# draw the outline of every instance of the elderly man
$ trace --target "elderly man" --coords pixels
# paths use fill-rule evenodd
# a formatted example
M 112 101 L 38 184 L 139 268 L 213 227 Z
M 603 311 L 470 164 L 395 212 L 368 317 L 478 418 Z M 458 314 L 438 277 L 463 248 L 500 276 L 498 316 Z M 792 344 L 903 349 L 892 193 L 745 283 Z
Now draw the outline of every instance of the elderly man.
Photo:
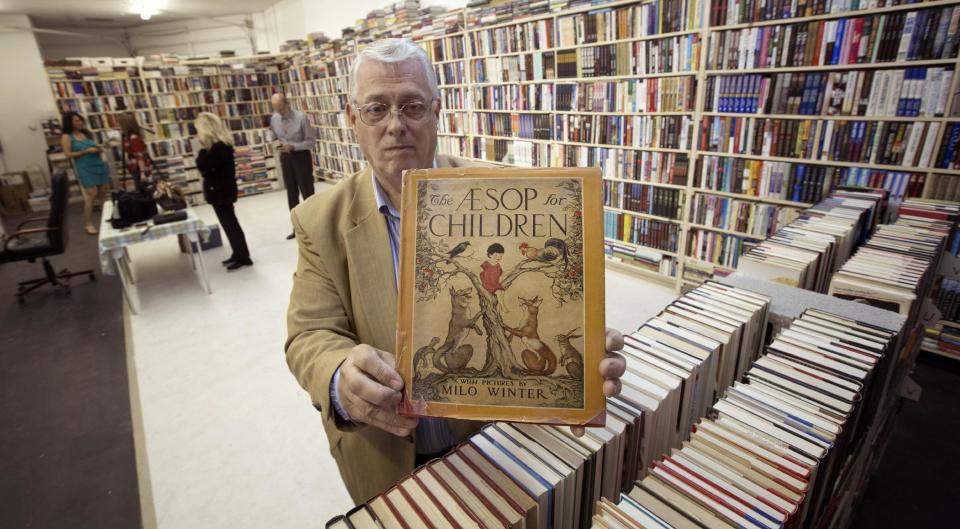
M 277 92 L 271 98 L 271 105 L 275 113 L 271 116 L 270 127 L 274 137 L 274 147 L 279 159 L 284 184 L 287 191 L 289 209 L 291 210 L 298 205 L 300 193 L 305 200 L 314 194 L 314 181 L 310 151 L 315 141 L 315 133 L 305 114 L 290 108 L 285 96 Z M 287 235 L 288 240 L 294 238 L 294 233 Z
M 439 419 L 417 419 L 399 416 L 395 409 L 401 398 L 402 380 L 394 367 L 395 333 L 400 214 L 396 207 L 400 202 L 402 173 L 409 169 L 468 165 L 462 160 L 435 154 L 439 113 L 437 82 L 431 62 L 420 48 L 404 38 L 379 41 L 361 51 L 351 70 L 347 115 L 369 166 L 293 210 L 292 218 L 299 245 L 299 257 L 288 313 L 287 359 L 291 370 L 321 413 L 332 453 L 353 501 L 360 503 L 389 487 L 420 464 L 443 453 L 477 429 L 478 423 Z M 620 391 L 619 378 L 626 368 L 622 357 L 610 353 L 597 367 L 606 379 L 603 390 L 608 396 Z M 608 329 L 607 351 L 621 349 L 623 336 Z

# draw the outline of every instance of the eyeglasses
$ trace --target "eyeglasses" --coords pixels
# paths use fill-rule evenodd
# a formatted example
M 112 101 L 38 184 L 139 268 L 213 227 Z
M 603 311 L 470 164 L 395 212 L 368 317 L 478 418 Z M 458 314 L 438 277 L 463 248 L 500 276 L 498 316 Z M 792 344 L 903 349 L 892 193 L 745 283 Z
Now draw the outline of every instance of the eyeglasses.
M 382 121 L 392 112 L 410 121 L 422 121 L 429 113 L 429 108 L 428 104 L 434 102 L 432 98 L 429 102 L 419 101 L 412 101 L 399 106 L 388 105 L 380 102 L 373 102 L 358 107 L 358 111 L 360 119 L 363 123 L 369 126 L 375 125 Z

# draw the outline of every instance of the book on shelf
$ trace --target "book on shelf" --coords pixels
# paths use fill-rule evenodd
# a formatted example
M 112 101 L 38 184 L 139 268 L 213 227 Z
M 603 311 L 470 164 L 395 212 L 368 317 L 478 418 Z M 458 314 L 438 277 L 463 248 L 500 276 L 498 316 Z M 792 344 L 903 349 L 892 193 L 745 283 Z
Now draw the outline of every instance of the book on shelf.
M 726 70 L 807 66 L 821 66 L 950 59 L 956 57 L 960 15 L 960 6 L 925 8 L 921 1 L 915 10 L 775 25 L 710 32 L 708 43 L 707 70 Z
M 905 117 L 937 117 L 946 115 L 954 70 L 942 67 L 909 68 L 830 72 L 794 72 L 767 74 L 744 74 L 712 76 L 707 79 L 705 110 L 727 113 L 794 115 Z
M 676 220 L 681 218 L 682 193 L 680 189 L 665 188 L 653 185 L 645 185 L 641 183 L 633 183 L 604 180 L 603 185 L 603 202 L 605 206 L 613 207 L 618 209 Z
M 696 193 L 691 207 L 690 222 L 694 224 L 742 233 L 747 236 L 763 238 L 771 235 L 779 229 L 793 221 L 798 215 L 799 210 L 793 207 L 760 203 L 752 201 L 740 200 L 734 198 Z
M 940 124 L 920 121 L 861 121 L 855 120 L 783 119 L 752 117 L 711 116 L 702 121 L 700 145 L 704 151 L 737 155 L 806 159 L 908 167 L 930 167 Z M 954 135 L 946 134 L 937 159 L 940 164 L 954 156 L 954 148 L 960 136 L 960 123 Z
M 406 383 L 400 412 L 408 415 L 595 425 L 604 423 L 602 380 L 596 371 L 583 367 L 597 365 L 604 349 L 603 311 L 598 309 L 603 297 L 603 260 L 599 171 L 588 169 L 470 169 L 413 171 L 405 174 L 399 272 L 398 370 Z
M 553 119 L 553 139 L 563 142 L 581 143 L 640 148 L 653 148 L 689 150 L 693 136 L 693 120 L 688 116 L 638 116 L 588 115 L 556 115 Z
M 636 216 L 628 212 L 604 211 L 604 236 L 609 243 L 610 254 L 618 249 L 617 242 L 623 242 L 633 246 L 640 246 L 639 250 L 647 249 L 660 250 L 676 253 L 681 230 L 678 223 Z M 632 257 L 637 257 L 636 248 L 619 244 L 620 248 L 625 248 Z M 660 259 L 656 257 L 656 263 L 659 264 Z
M 794 2 L 783 0 L 776 0 L 772 2 L 761 2 L 757 0 L 723 0 L 711 6 L 710 15 L 710 26 L 717 26 L 821 15 L 845 11 L 853 11 L 896 6 L 905 3 L 898 0 L 833 0 L 810 2 Z
M 686 185 L 689 168 L 689 156 L 684 153 L 670 153 L 630 150 L 613 147 L 593 147 L 561 144 L 551 146 L 550 165 L 570 167 L 599 167 L 604 178 L 611 178 L 682 186 Z

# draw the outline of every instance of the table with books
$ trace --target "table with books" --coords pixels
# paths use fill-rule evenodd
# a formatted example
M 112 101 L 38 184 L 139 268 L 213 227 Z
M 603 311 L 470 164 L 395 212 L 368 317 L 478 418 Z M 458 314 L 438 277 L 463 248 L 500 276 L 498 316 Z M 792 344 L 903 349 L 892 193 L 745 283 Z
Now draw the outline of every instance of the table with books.
M 115 229 L 110 222 L 113 212 L 114 204 L 108 201 L 104 203 L 98 241 L 98 248 L 102 273 L 106 275 L 119 275 L 124 296 L 133 314 L 139 313 L 140 302 L 136 284 L 137 280 L 133 264 L 128 251 L 129 246 L 146 241 L 155 240 L 174 235 L 187 238 L 187 252 L 190 257 L 191 266 L 199 278 L 201 286 L 209 295 L 212 291 L 207 276 L 200 242 L 208 240 L 210 229 L 191 207 L 186 208 L 187 219 L 158 225 L 151 220 L 122 229 Z

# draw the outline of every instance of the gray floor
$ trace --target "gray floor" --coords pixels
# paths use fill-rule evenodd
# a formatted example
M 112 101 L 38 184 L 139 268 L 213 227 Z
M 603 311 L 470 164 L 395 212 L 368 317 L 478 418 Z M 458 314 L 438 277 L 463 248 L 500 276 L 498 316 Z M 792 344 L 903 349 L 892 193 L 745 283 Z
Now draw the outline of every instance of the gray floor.
M 31 294 L 24 305 L 18 304 L 14 295 L 17 281 L 43 276 L 40 263 L 9 263 L 0 265 L 0 452 L 0 528 L 137 528 L 141 523 L 128 391 L 120 287 L 116 279 L 100 277 L 95 238 L 83 233 L 79 204 L 72 204 L 69 219 L 70 238 L 67 253 L 50 259 L 56 269 L 95 269 L 98 281 L 92 283 L 85 277 L 72 279 L 72 295 L 66 296 L 47 286 Z M 4 221 L 8 232 L 13 230 L 15 219 Z

